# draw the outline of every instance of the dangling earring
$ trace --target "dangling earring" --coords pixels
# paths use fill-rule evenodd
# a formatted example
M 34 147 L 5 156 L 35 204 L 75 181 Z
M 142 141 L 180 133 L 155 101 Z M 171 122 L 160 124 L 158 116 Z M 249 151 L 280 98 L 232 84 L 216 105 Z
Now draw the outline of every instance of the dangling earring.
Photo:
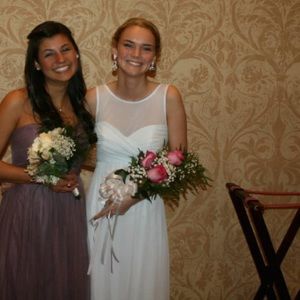
M 76 58 L 78 59 L 79 58 L 79 54 L 76 54 Z
M 117 58 L 117 57 L 114 53 L 113 57 L 112 70 L 114 72 L 118 69 Z
M 40 70 L 40 66 L 39 65 L 35 60 L 34 65 L 36 70 L 39 71 Z
M 155 61 L 154 61 L 150 64 L 149 69 L 149 71 L 154 72 L 156 70 Z

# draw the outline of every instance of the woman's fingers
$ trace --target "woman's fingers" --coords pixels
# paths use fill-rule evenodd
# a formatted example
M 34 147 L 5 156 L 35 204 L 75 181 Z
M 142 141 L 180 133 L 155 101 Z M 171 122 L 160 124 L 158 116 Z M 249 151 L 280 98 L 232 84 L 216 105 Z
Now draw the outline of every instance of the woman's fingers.
M 131 206 L 135 204 L 137 202 L 131 197 L 125 197 L 121 202 L 117 203 L 115 203 L 111 200 L 110 199 L 106 201 L 104 206 L 102 210 L 92 217 L 93 222 L 94 221 L 103 217 L 109 217 L 113 216 L 117 214 L 119 215 L 123 215 L 129 210 Z
M 111 208 L 109 205 L 108 207 L 104 207 L 102 210 L 92 217 L 92 220 L 95 221 L 98 219 L 102 218 L 103 217 L 109 216 L 111 212 Z
M 78 177 L 74 174 L 68 174 L 59 180 L 56 184 L 52 186 L 52 189 L 57 192 L 71 192 L 79 185 L 78 182 Z
M 73 174 L 67 174 L 63 179 L 63 183 L 65 184 L 67 188 L 71 188 L 72 190 L 76 187 L 78 186 L 78 179 L 77 175 Z

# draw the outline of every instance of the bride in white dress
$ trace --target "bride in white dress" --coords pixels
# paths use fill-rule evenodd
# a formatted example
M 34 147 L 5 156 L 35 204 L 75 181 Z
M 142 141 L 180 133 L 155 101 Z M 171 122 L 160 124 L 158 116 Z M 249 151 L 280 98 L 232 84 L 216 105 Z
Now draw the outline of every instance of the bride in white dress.
M 106 176 L 114 170 L 128 166 L 131 156 L 136 156 L 140 150 L 159 150 L 167 141 L 170 149 L 187 148 L 186 127 L 186 116 L 180 93 L 174 86 L 157 83 L 148 79 L 149 72 L 155 72 L 156 63 L 160 54 L 160 35 L 155 25 L 143 18 L 131 18 L 119 27 L 113 36 L 112 43 L 113 68 L 117 75 L 117 80 L 91 89 L 87 95 L 87 101 L 91 112 L 94 116 L 96 121 L 96 132 L 98 137 L 97 150 L 97 164 L 90 186 L 87 198 L 87 214 L 89 234 L 91 290 L 91 300 L 169 300 L 169 262 L 167 229 L 163 200 L 158 197 L 151 202 L 147 200 L 136 199 L 129 197 L 123 200 L 118 208 L 117 223 L 112 241 L 109 234 L 109 225 L 114 223 L 116 216 L 106 218 L 116 213 L 116 205 L 111 203 L 104 205 L 99 193 L 100 184 L 104 182 Z M 99 218 L 92 224 L 88 221 L 97 214 Z

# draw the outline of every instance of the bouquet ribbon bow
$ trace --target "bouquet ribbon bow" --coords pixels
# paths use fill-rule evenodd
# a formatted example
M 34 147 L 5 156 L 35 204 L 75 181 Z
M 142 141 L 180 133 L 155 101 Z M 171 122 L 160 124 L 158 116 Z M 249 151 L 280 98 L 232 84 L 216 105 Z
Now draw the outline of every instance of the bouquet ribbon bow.
M 114 173 L 112 173 L 106 177 L 105 182 L 100 185 L 99 193 L 104 200 L 104 204 L 108 199 L 115 203 L 119 203 L 127 196 L 133 196 L 135 195 L 137 191 L 137 187 L 136 183 L 133 182 L 128 180 L 128 181 L 124 183 L 122 176 L 118 175 Z

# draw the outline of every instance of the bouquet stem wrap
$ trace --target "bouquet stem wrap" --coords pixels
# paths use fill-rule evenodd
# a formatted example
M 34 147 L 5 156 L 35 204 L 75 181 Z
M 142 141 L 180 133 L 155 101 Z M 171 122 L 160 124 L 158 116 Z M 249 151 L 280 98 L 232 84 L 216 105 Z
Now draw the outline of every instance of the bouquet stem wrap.
M 78 188 L 74 188 L 72 192 L 74 196 L 76 199 L 80 199 L 80 193 Z

